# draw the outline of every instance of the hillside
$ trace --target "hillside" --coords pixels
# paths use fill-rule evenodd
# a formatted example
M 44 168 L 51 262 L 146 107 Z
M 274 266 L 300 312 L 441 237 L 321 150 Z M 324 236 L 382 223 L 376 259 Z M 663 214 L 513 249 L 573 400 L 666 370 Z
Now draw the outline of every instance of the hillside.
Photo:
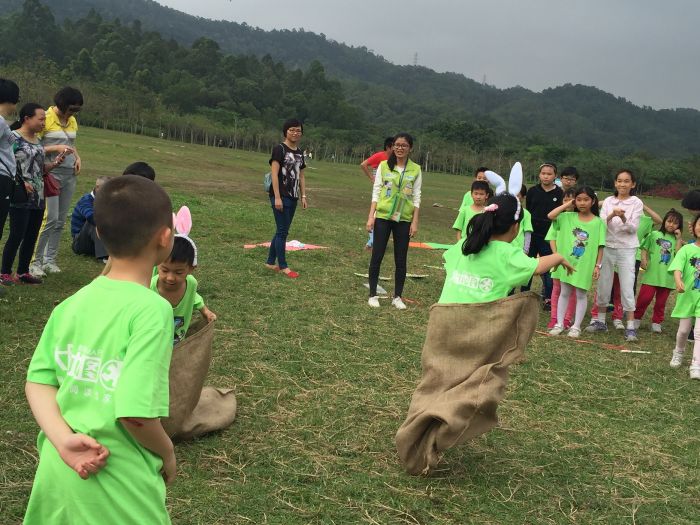
M 392 121 L 409 128 L 422 129 L 432 122 L 450 118 L 482 121 L 506 134 L 542 138 L 548 141 L 604 150 L 620 156 L 642 151 L 658 156 L 681 157 L 700 154 L 700 112 L 691 109 L 655 110 L 641 107 L 592 87 L 577 85 L 566 85 L 536 93 L 520 87 L 502 90 L 479 83 L 455 73 L 438 73 L 425 67 L 397 66 L 361 47 L 352 47 L 330 40 L 323 35 L 300 30 L 283 30 L 267 31 L 234 22 L 209 20 L 185 14 L 150 0 L 44 0 L 59 21 L 76 19 L 86 15 L 93 9 L 108 19 L 119 18 L 122 22 L 130 23 L 138 19 L 143 29 L 154 31 L 188 46 L 203 35 L 217 42 L 223 51 L 235 54 L 269 55 L 289 68 L 306 68 L 314 60 L 319 60 L 329 76 L 340 79 L 349 101 L 364 111 L 366 116 L 376 120 L 390 113 Z M 18 9 L 18 1 L 0 0 L 0 9 L 6 13 Z M 402 105 L 395 107 L 387 104 L 387 100 L 401 94 Z

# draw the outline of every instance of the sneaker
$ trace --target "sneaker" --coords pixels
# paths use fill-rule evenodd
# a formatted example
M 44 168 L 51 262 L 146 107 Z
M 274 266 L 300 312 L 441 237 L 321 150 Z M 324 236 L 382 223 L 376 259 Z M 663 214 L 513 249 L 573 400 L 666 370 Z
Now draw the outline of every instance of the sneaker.
M 44 267 L 42 268 L 45 273 L 60 273 L 61 269 L 54 263 L 48 263 L 42 266 Z
M 380 306 L 380 304 L 377 296 L 373 296 L 368 298 L 368 305 L 371 307 L 375 308 L 379 308 Z
M 551 318 L 547 325 L 547 329 L 549 330 L 553 328 L 556 324 L 556 320 L 552 319 Z
M 23 283 L 25 284 L 34 285 L 38 285 L 43 283 L 42 279 L 32 275 L 31 273 L 26 273 L 18 275 L 18 280 Z
M 661 324 L 657 323 L 652 323 L 651 326 L 651 331 L 655 333 L 662 333 L 662 328 Z
M 625 340 L 628 342 L 634 342 L 638 341 L 637 333 L 637 329 L 626 329 L 625 332 Z
M 11 274 L 0 274 L 0 285 L 5 286 L 12 286 L 17 283 L 16 282 L 15 278 L 13 278 Z
M 32 263 L 29 267 L 29 273 L 36 277 L 37 277 L 41 278 L 46 276 L 46 273 L 44 272 L 41 264 L 34 262 L 36 263 Z
M 397 309 L 401 310 L 405 310 L 407 308 L 403 301 L 402 301 L 401 297 L 395 297 L 392 301 L 392 305 Z
M 557 336 L 561 334 L 564 330 L 560 325 L 555 325 L 549 332 L 550 335 Z
M 614 319 L 613 321 L 613 325 L 616 330 L 623 330 L 625 329 L 625 325 L 622 320 L 618 319 Z
M 684 353 L 676 350 L 674 350 L 673 353 L 672 358 L 670 362 L 670 367 L 673 368 L 678 368 L 682 365 Z
M 573 328 L 570 328 L 567 335 L 571 338 L 576 338 L 580 337 L 581 333 L 580 329 L 575 327 L 571 327 Z
M 590 333 L 597 332 L 606 332 L 608 329 L 606 323 L 599 320 L 595 320 L 590 323 L 588 327 L 586 327 L 585 331 Z
M 690 379 L 696 379 L 700 380 L 700 365 L 691 365 L 689 369 L 689 375 Z

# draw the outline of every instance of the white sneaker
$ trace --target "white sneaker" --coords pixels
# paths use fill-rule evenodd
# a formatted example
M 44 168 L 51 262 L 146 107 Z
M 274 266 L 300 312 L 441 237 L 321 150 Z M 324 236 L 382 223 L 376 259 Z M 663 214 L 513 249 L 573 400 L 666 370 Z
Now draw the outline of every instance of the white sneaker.
M 42 267 L 40 263 L 32 263 L 29 267 L 29 273 L 36 277 L 40 277 L 41 278 L 46 276 L 46 273 L 44 272 Z
M 549 334 L 554 336 L 558 336 L 559 335 L 564 331 L 563 327 L 557 324 L 551 330 L 550 328 Z
M 670 367 L 675 368 L 677 368 L 681 366 L 683 361 L 683 352 L 679 352 L 676 350 L 674 350 L 671 361 L 670 362 Z
M 613 320 L 613 325 L 615 329 L 619 330 L 623 330 L 625 329 L 625 325 L 623 321 L 618 319 L 614 319 L 616 320 Z
M 571 338 L 576 338 L 580 337 L 581 333 L 580 329 L 575 327 L 571 327 L 573 328 L 570 328 L 567 335 Z
M 407 308 L 403 301 L 402 301 L 401 297 L 395 297 L 392 301 L 392 305 L 397 309 L 401 310 L 405 310 Z
M 662 333 L 662 328 L 661 324 L 656 323 L 652 323 L 651 326 L 651 331 L 655 333 Z
M 368 302 L 369 307 L 378 308 L 380 307 L 380 304 L 377 296 L 372 296 L 374 297 L 369 297 Z
M 54 263 L 48 263 L 43 266 L 43 271 L 46 273 L 60 273 L 61 269 Z
M 690 379 L 696 379 L 700 380 L 700 365 L 691 365 L 689 369 L 689 375 Z

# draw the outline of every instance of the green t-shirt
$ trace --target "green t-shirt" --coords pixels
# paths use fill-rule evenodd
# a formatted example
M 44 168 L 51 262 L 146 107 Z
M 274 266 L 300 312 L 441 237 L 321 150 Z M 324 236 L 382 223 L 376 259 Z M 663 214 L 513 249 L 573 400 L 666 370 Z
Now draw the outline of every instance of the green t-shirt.
M 24 524 L 93 523 L 112 525 L 152 523 L 170 524 L 165 504 L 166 489 L 161 473 L 162 459 L 140 445 L 117 419 L 124 417 L 158 418 L 167 416 L 169 411 L 169 368 L 172 349 L 171 309 L 166 301 L 143 286 L 130 282 L 113 280 L 100 276 L 55 308 L 48 321 L 29 365 L 26 381 L 57 387 L 56 400 L 62 416 L 73 430 L 93 437 L 111 451 L 106 466 L 84 481 L 65 464 L 43 432 L 39 433 L 37 444 L 40 458 L 25 518 Z
M 648 216 L 643 214 L 640 218 L 639 226 L 637 232 L 639 242 L 639 246 L 636 252 L 636 260 L 639 261 L 641 260 L 641 247 L 645 240 L 647 236 L 651 233 L 653 226 L 653 220 Z M 671 287 L 675 288 L 675 284 Z
M 462 238 L 466 238 L 467 228 L 470 220 L 474 216 L 483 212 L 483 210 L 476 211 L 472 209 L 471 205 L 461 208 L 457 217 L 452 227 L 454 229 L 461 231 L 462 235 Z
M 675 289 L 675 283 L 673 274 L 668 271 L 676 252 L 676 239 L 674 235 L 655 230 L 646 236 L 642 248 L 648 252 L 647 257 L 647 268 L 642 276 L 641 283 L 653 286 Z
M 192 275 L 187 275 L 186 280 L 186 289 L 184 294 L 177 306 L 172 306 L 172 314 L 174 322 L 174 332 L 173 345 L 184 339 L 190 326 L 192 317 L 194 311 L 202 309 L 204 305 L 203 299 L 197 292 L 198 283 Z M 157 284 L 158 280 L 158 275 L 154 275 L 151 281 L 151 290 L 158 292 Z
M 677 318 L 685 318 L 700 317 L 700 270 L 700 248 L 694 243 L 684 246 L 678 251 L 669 266 L 668 270 L 671 276 L 676 269 L 682 271 L 682 278 L 685 288 L 685 293 L 677 293 L 675 306 L 672 313 L 672 317 Z
M 598 253 L 598 248 L 605 245 L 606 228 L 604 223 L 599 217 L 595 216 L 588 222 L 580 221 L 578 212 L 565 212 L 559 214 L 553 222 L 556 226 L 556 234 L 557 252 L 564 256 L 577 270 L 569 276 L 565 268 L 560 266 L 553 272 L 552 277 L 580 289 L 589 290 L 592 286 L 592 280 Z
M 530 212 L 523 207 L 522 209 L 523 217 L 520 223 L 518 233 L 516 237 L 512 242 L 512 244 L 516 245 L 522 250 L 524 249 L 525 235 L 526 232 L 533 232 L 533 230 Z
M 459 241 L 444 253 L 446 277 L 439 303 L 477 303 L 494 301 L 507 296 L 513 288 L 527 284 L 535 272 L 538 259 L 527 257 L 520 248 L 511 243 L 491 240 L 478 254 L 463 255 L 462 250 L 463 241 Z
M 474 202 L 471 193 L 471 191 L 468 191 L 464 194 L 462 202 L 459 208 L 460 210 L 467 207 L 471 206 Z

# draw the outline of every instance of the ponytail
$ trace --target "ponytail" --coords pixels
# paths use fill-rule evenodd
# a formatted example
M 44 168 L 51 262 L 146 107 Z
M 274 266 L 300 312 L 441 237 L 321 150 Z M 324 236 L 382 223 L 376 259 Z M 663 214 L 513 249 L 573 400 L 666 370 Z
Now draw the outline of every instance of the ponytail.
M 506 233 L 514 223 L 519 223 L 522 219 L 523 212 L 516 197 L 508 193 L 502 193 L 491 199 L 483 213 L 475 215 L 469 222 L 467 227 L 466 238 L 462 246 L 463 255 L 477 254 L 487 245 L 493 235 L 498 235 Z
M 36 103 L 30 102 L 23 105 L 19 112 L 18 120 L 12 123 L 10 127 L 11 130 L 16 130 L 20 128 L 23 124 L 26 119 L 34 117 L 38 109 L 43 109 L 43 107 Z

